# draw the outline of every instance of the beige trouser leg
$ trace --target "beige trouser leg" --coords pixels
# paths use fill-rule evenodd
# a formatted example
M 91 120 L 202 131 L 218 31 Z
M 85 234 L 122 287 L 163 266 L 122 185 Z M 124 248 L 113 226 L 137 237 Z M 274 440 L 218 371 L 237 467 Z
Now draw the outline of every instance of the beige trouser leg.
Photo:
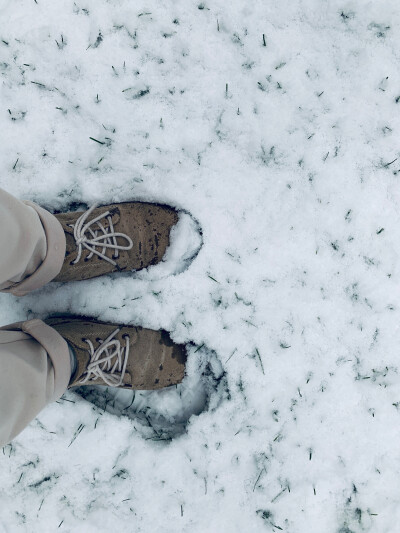
M 52 279 L 60 272 L 65 254 L 65 236 L 61 225 L 52 214 L 31 202 L 21 202 L 0 188 L 0 291 L 9 292 L 17 296 L 22 296 L 33 290 L 40 288 Z
M 70 377 L 70 357 L 67 343 L 56 331 L 39 320 L 32 320 L 22 323 L 14 324 L 0 329 L 0 446 L 4 446 L 26 427 L 29 422 L 50 402 L 59 398 L 67 388 Z M 40 287 L 55 277 L 61 269 L 65 253 L 65 237 L 61 226 L 53 215 L 32 203 L 19 201 L 0 188 L 0 291 L 20 296 Z

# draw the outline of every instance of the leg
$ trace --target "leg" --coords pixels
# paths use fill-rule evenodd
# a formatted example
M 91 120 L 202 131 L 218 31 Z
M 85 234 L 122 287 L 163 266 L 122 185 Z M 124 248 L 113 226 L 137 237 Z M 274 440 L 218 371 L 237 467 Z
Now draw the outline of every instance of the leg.
M 56 276 L 61 269 L 65 254 L 65 236 L 61 225 L 53 215 L 31 202 L 22 202 L 1 189 L 0 190 L 0 247 L 2 251 L 0 261 L 0 292 L 12 292 L 14 295 L 21 296 L 35 289 L 39 288 Z
M 50 402 L 58 399 L 70 384 L 101 384 L 151 390 L 173 385 L 182 382 L 185 369 L 186 354 L 183 346 L 175 345 L 164 331 L 155 331 L 124 325 L 104 324 L 76 317 L 76 319 L 47 320 L 48 324 L 37 319 L 0 328 L 0 447 L 9 442 Z M 8 292 L 20 296 L 40 287 L 55 278 L 63 266 L 66 249 L 66 239 L 63 227 L 56 217 L 33 203 L 21 202 L 0 189 L 0 292 Z M 75 351 L 77 368 L 71 381 L 71 358 L 67 340 Z M 156 241 L 163 234 L 154 227 Z M 111 234 L 104 230 L 108 248 Z M 132 246 L 117 246 L 118 250 L 130 250 Z M 96 276 L 99 272 L 94 272 L 76 279 Z M 81 235 L 78 240 L 79 245 L 88 240 Z M 169 209 L 172 220 L 176 222 L 174 212 Z M 114 240 L 121 233 L 112 233 Z M 169 230 L 169 226 L 163 220 L 162 224 Z M 107 329 L 107 335 L 103 342 L 100 337 L 104 336 Z M 107 220 L 111 227 L 114 222 Z M 121 219 L 119 214 L 115 224 Z M 71 228 L 66 224 L 67 232 Z
M 0 446 L 4 445 L 12 439 L 50 402 L 59 398 L 68 386 L 71 370 L 70 356 L 67 343 L 54 329 L 37 320 L 0 328 Z M 55 217 L 38 206 L 29 202 L 22 202 L 0 189 L 0 288 L 0 292 L 10 292 L 19 296 L 38 288 L 55 277 L 62 266 L 65 253 L 65 236 L 61 226 Z
M 97 208 L 93 206 L 84 212 L 73 211 L 54 215 L 34 203 L 26 201 L 22 202 L 0 189 L 0 250 L 7 249 L 7 258 L 0 257 L 0 292 L 10 292 L 17 296 L 22 296 L 40 287 L 53 280 L 57 282 L 89 279 L 114 272 L 143 269 L 159 263 L 163 258 L 170 243 L 170 233 L 177 223 L 179 217 L 177 211 L 169 206 L 140 202 L 121 202 Z
M 56 400 L 64 393 L 70 380 L 71 366 L 69 351 L 66 341 L 54 330 L 38 319 L 0 328 L 0 447 L 5 445 L 21 432 L 40 411 L 49 403 Z
M 68 387 L 83 385 L 105 385 L 140 390 L 155 390 L 179 384 L 184 378 L 187 353 L 185 346 L 174 343 L 165 330 L 156 331 L 128 325 L 102 323 L 93 319 L 78 317 L 49 318 L 44 322 L 37 319 L 10 325 L 0 329 L 0 446 L 4 446 L 24 429 L 29 422 L 49 403 L 59 398 Z M 70 348 L 75 355 L 70 355 Z

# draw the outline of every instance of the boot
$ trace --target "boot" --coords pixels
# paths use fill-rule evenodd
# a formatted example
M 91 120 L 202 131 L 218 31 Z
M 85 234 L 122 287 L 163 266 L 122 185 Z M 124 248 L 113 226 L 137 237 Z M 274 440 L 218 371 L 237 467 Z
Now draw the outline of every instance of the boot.
M 85 212 L 71 212 L 54 214 L 62 226 L 66 237 L 66 255 L 61 271 L 53 280 L 60 282 L 89 279 L 117 271 L 139 270 L 158 263 L 161 261 L 169 244 L 171 228 L 178 222 L 178 213 L 171 207 L 157 204 L 137 202 L 128 202 L 108 205 L 101 207 L 93 206 Z
M 67 342 L 74 350 L 77 362 L 76 370 L 69 383 L 69 387 L 88 385 L 104 385 L 142 390 L 152 390 L 159 389 L 180 383 L 185 374 L 186 351 L 184 346 L 173 343 L 167 332 L 162 330 L 156 331 L 135 326 L 119 325 L 99 322 L 89 318 L 79 317 L 56 317 L 46 319 L 45 323 L 55 329 Z

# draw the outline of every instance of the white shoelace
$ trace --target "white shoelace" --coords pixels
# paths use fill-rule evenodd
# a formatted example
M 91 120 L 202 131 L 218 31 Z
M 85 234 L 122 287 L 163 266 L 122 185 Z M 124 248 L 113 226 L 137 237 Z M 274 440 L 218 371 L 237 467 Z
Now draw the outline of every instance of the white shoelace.
M 110 211 L 106 211 L 89 222 L 85 223 L 88 217 L 97 206 L 96 203 L 78 218 L 75 224 L 68 225 L 74 229 L 74 236 L 78 250 L 78 255 L 72 264 L 78 263 L 82 255 L 84 247 L 91 253 L 87 256 L 87 261 L 95 254 L 115 266 L 118 266 L 115 261 L 105 255 L 107 248 L 115 250 L 113 257 L 117 260 L 120 250 L 129 250 L 133 247 L 133 243 L 130 237 L 125 234 L 115 232 Z M 117 237 L 125 238 L 128 242 L 128 246 L 117 244 Z M 104 228 L 103 224 L 99 221 L 103 218 L 107 218 L 109 224 L 108 228 Z M 96 250 L 96 247 L 102 247 L 102 252 Z M 86 232 L 90 233 L 91 239 L 86 236 Z M 97 223 L 97 227 L 93 228 L 91 226 Z
M 105 341 L 100 341 L 99 347 L 95 350 L 92 342 L 88 339 L 84 339 L 89 345 L 90 356 L 90 361 L 86 371 L 86 376 L 79 381 L 80 384 L 84 384 L 92 379 L 101 378 L 108 386 L 117 387 L 122 385 L 125 373 L 129 355 L 129 347 L 130 339 L 128 335 L 125 336 L 126 340 L 126 346 L 122 347 L 120 341 L 114 338 L 120 330 L 118 327 Z M 114 364 L 111 362 L 115 358 Z

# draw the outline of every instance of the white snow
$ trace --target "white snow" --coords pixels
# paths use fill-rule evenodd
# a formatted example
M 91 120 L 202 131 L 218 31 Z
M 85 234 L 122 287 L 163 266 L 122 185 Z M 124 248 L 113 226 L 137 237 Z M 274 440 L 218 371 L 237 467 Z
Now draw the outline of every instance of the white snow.
M 170 204 L 181 211 L 181 221 L 165 264 L 145 272 L 64 285 L 52 284 L 26 298 L 0 297 L 0 324 L 56 313 L 80 313 L 108 321 L 168 329 L 176 342 L 189 343 L 188 377 L 177 389 L 134 395 L 100 388 L 86 399 L 73 390 L 47 408 L 0 456 L 0 532 L 178 532 L 397 533 L 400 520 L 400 417 L 399 332 L 400 150 L 398 141 L 400 104 L 400 14 L 397 3 L 347 0 L 185 1 L 73 0 L 0 0 L 0 186 L 21 198 L 31 199 L 51 210 L 66 210 L 69 205 L 139 200 Z

